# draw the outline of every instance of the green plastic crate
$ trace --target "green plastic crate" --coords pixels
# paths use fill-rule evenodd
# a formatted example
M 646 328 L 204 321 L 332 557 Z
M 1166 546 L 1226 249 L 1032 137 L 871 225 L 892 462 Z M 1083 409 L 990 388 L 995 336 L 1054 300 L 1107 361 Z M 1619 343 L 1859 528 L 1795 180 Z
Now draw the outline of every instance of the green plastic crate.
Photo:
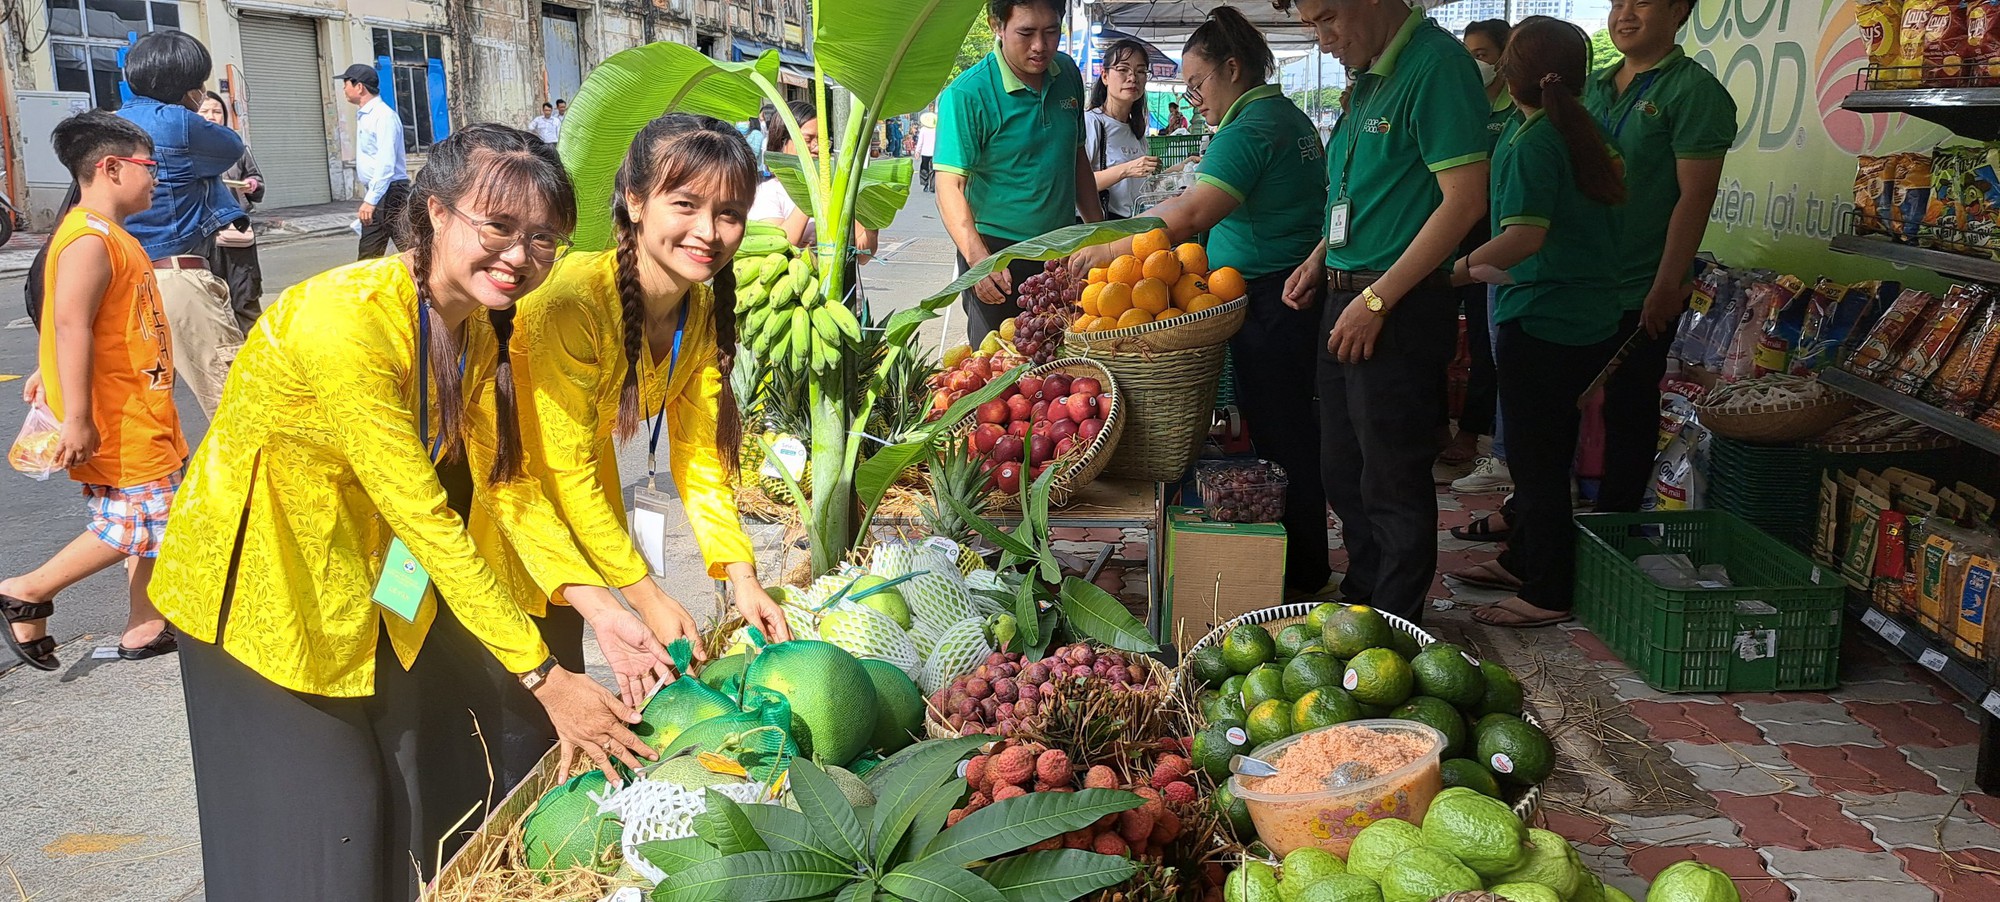
M 1840 577 L 1724 510 L 1585 515 L 1577 517 L 1576 614 L 1653 688 L 1668 692 L 1729 692 L 1825 689 L 1836 687 L 1845 589 Z M 1696 566 L 1722 563 L 1735 587 L 1713 589 L 1668 589 L 1656 583 L 1633 563 L 1643 555 L 1668 553 L 1686 554 Z
M 1200 152 L 1205 135 L 1180 135 L 1168 136 L 1156 135 L 1147 138 L 1149 154 L 1160 158 L 1163 169 L 1172 167 Z

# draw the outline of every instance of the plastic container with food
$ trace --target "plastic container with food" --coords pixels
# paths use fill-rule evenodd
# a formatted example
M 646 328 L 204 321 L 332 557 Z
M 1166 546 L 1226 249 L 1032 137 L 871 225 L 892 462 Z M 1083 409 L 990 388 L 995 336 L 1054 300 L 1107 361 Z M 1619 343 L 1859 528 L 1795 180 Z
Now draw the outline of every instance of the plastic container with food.
M 1255 523 L 1278 522 L 1285 514 L 1288 476 L 1281 466 L 1266 460 L 1200 461 L 1196 466 L 1197 489 L 1202 499 L 1208 520 L 1223 522 Z
M 1302 847 L 1317 847 L 1344 858 L 1356 834 L 1379 819 L 1396 818 L 1419 824 L 1441 788 L 1440 760 L 1447 742 L 1442 733 L 1424 724 L 1395 719 L 1369 719 L 1338 724 L 1301 733 L 1257 748 L 1251 755 L 1276 767 L 1280 773 L 1270 777 L 1231 776 L 1229 790 L 1245 802 L 1260 839 L 1280 857 Z

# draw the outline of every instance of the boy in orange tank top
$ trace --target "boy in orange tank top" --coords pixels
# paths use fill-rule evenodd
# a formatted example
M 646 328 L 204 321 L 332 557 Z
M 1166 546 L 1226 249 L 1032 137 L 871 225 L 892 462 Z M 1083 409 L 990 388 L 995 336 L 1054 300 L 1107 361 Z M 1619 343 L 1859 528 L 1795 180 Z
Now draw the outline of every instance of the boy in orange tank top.
M 117 654 L 127 660 L 141 660 L 177 650 L 175 638 L 146 594 L 167 516 L 188 454 L 173 397 L 172 343 L 152 267 L 141 245 L 121 226 L 126 218 L 151 206 L 156 167 L 151 139 L 138 126 L 104 111 L 89 111 L 61 122 L 52 133 L 55 151 L 80 186 L 80 202 L 66 213 L 49 243 L 41 319 L 39 370 L 23 393 L 27 401 L 44 403 L 62 424 L 57 456 L 86 495 L 90 519 L 86 531 L 34 572 L 0 581 L 0 613 L 10 626 L 0 636 L 28 664 L 47 671 L 59 665 L 46 624 L 56 593 L 98 572 L 128 560 L 130 614 Z

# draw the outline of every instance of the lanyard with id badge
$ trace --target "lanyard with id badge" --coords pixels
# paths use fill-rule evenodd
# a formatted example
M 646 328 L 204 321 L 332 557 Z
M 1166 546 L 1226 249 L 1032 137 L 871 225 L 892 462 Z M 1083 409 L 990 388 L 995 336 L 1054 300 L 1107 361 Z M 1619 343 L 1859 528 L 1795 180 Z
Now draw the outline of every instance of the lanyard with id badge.
M 372 594 L 373 600 L 383 608 L 407 622 L 414 623 L 431 581 L 427 571 L 414 557 L 400 538 L 392 537 L 381 574 Z M 434 466 L 440 457 L 444 440 L 442 433 L 434 439 L 430 436 L 428 414 L 428 354 L 430 326 L 426 307 L 418 312 L 419 346 L 417 369 L 419 400 L 417 415 L 421 442 Z M 467 356 L 462 348 L 459 360 L 459 376 L 463 379 Z
M 663 397 L 661 412 L 652 421 L 647 456 L 647 477 L 643 485 L 635 487 L 629 526 L 635 545 L 655 576 L 665 576 L 666 541 L 665 537 L 667 518 L 674 500 L 658 490 L 656 482 L 656 463 L 657 449 L 668 405 L 667 399 Z M 692 301 L 691 297 L 683 300 L 669 356 L 665 387 L 669 394 Z M 632 366 L 642 365 L 642 361 L 632 361 Z
M 1327 248 L 1331 250 L 1345 247 L 1349 241 L 1351 223 L 1352 203 L 1346 191 L 1355 154 L 1358 149 L 1360 133 L 1367 127 L 1367 102 L 1363 101 L 1358 107 L 1358 115 L 1351 115 L 1343 118 L 1343 124 L 1348 124 L 1349 120 L 1354 120 L 1347 152 L 1344 158 L 1339 183 L 1329 202 L 1325 235 Z M 1371 101 L 1375 92 L 1371 89 L 1368 93 Z

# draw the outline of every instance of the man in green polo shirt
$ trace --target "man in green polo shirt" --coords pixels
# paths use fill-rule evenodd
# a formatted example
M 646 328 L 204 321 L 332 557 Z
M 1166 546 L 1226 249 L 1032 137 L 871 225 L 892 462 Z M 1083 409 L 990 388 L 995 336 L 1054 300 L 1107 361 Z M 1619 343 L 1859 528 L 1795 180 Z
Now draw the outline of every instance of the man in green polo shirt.
M 1491 111 L 1474 60 L 1454 37 L 1400 0 L 1295 0 L 1301 22 L 1314 29 L 1321 51 L 1332 53 L 1352 72 L 1349 107 L 1327 143 L 1329 194 L 1319 250 L 1296 268 L 1285 289 L 1285 302 L 1301 309 L 1325 298 L 1318 380 L 1322 417 L 1322 466 L 1327 496 L 1341 522 L 1350 562 L 1341 595 L 1412 620 L 1420 618 L 1436 566 L 1436 502 L 1431 463 L 1440 450 L 1439 427 L 1445 423 L 1446 372 L 1456 344 L 1457 296 L 1442 268 L 1486 208 L 1490 137 L 1485 127 Z
M 1624 159 L 1628 200 L 1621 208 L 1621 293 L 1626 316 L 1620 330 L 1625 336 L 1643 330 L 1645 336 L 1606 384 L 1603 411 L 1605 434 L 1604 468 L 1596 511 L 1637 512 L 1651 480 L 1657 447 L 1660 385 L 1675 328 L 1692 290 L 1692 266 L 1716 196 L 1724 158 L 1737 135 L 1736 105 L 1725 87 L 1678 46 L 1676 36 L 1691 14 L 1690 0 L 1613 0 L 1607 24 L 1614 45 L 1625 55 L 1622 61 L 1602 68 L 1588 79 L 1583 101 Z
M 1088 222 L 1102 219 L 1094 174 L 1083 148 L 1084 90 L 1077 63 L 1057 50 L 1064 14 L 1064 0 L 988 0 L 989 23 L 997 38 L 998 47 L 948 85 L 939 101 L 939 125 L 934 163 L 939 211 L 964 267 L 1006 247 L 1073 223 L 1080 212 Z M 1040 263 L 1019 262 L 980 281 L 963 299 L 970 343 L 977 345 L 1018 309 L 1009 302 L 1015 284 L 1042 268 Z

